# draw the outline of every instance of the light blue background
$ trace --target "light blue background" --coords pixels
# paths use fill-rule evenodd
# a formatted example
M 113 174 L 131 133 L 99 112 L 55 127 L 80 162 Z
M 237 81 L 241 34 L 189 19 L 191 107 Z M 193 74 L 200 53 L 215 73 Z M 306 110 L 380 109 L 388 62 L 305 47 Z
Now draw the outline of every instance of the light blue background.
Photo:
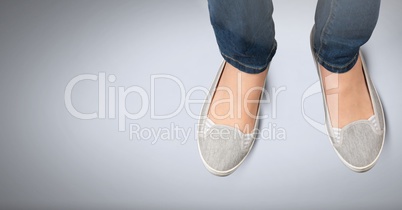
M 316 1 L 276 0 L 274 16 L 279 47 L 268 76 L 268 88 L 286 87 L 277 99 L 277 118 L 262 120 L 261 126 L 275 125 L 286 130 L 286 140 L 258 139 L 251 154 L 241 167 L 229 177 L 221 178 L 211 175 L 204 167 L 199 156 L 193 129 L 197 121 L 184 110 L 173 118 L 162 120 L 151 119 L 150 109 L 142 119 L 127 121 L 127 125 L 134 123 L 150 130 L 178 126 L 191 131 L 190 138 L 183 142 L 179 139 L 129 139 L 129 132 L 118 132 L 118 119 L 104 119 L 82 120 L 73 117 L 67 110 L 64 103 L 64 91 L 69 81 L 77 75 L 104 73 L 117 77 L 115 83 L 107 83 L 107 87 L 141 87 L 149 94 L 151 90 L 151 74 L 169 74 L 182 81 L 186 91 L 198 86 L 209 88 L 221 61 L 208 15 L 207 2 L 203 0 L 184 1 L 4 1 L 0 2 L 0 117 L 0 209 L 36 209 L 119 209 L 123 208 L 148 209 L 324 209 L 396 209 L 402 207 L 402 150 L 401 107 L 402 72 L 400 62 L 402 57 L 401 0 L 383 0 L 378 25 L 369 43 L 364 46 L 372 78 L 380 94 L 386 111 L 387 133 L 384 150 L 376 166 L 369 172 L 362 174 L 353 173 L 338 159 L 327 137 L 308 124 L 301 114 L 301 99 L 304 91 L 318 80 L 309 49 L 309 33 L 312 27 Z M 171 113 L 178 105 L 181 97 L 178 86 L 170 80 L 160 80 L 155 87 L 156 114 Z M 84 112 L 97 112 L 98 88 L 95 81 L 84 81 L 75 86 L 72 99 L 75 107 Z M 321 96 L 317 93 L 305 102 L 307 115 L 323 123 L 323 110 Z M 132 94 L 127 99 L 126 108 L 133 113 L 141 108 L 139 95 Z M 262 106 L 263 113 L 272 114 L 272 105 Z M 198 114 L 200 106 L 193 106 L 192 110 Z

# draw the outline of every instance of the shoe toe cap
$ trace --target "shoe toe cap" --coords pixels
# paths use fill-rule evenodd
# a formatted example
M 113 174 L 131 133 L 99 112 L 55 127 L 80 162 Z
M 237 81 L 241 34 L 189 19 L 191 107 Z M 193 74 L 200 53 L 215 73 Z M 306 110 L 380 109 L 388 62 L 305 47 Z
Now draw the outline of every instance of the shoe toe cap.
M 213 170 L 217 172 L 223 173 L 228 172 L 235 169 L 243 160 L 247 154 L 250 146 L 246 144 L 242 135 L 235 129 L 230 127 L 224 126 L 214 126 L 204 137 L 199 140 L 200 151 L 205 163 Z
M 351 168 L 357 171 L 362 171 L 370 169 L 380 154 L 383 143 L 383 133 L 375 131 L 375 129 L 368 123 L 363 122 L 359 123 L 353 124 L 342 129 L 341 140 L 338 144 L 335 143 L 334 145 L 337 151 L 344 161 L 349 164 Z

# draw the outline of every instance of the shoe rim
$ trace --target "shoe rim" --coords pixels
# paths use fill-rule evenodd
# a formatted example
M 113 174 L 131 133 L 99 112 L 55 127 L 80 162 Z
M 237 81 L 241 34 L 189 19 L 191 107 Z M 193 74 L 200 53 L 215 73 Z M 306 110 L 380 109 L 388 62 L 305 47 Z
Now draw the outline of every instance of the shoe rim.
M 251 144 L 246 154 L 242 159 L 240 162 L 230 169 L 225 171 L 217 170 L 211 167 L 205 160 L 203 155 L 202 154 L 200 144 L 200 129 L 198 129 L 198 133 L 199 133 L 197 140 L 197 144 L 199 153 L 203 163 L 209 172 L 217 176 L 227 176 L 231 174 L 245 161 L 252 149 L 257 138 L 255 135 L 251 141 Z M 210 96 L 212 92 L 212 97 L 207 97 L 205 101 L 201 110 L 201 113 L 199 121 L 199 125 L 203 127 L 205 126 L 205 121 L 207 117 L 207 115 L 209 111 L 209 106 L 213 98 L 213 96 L 216 90 L 216 88 L 222 75 L 224 68 L 226 65 L 228 63 L 224 60 L 221 65 L 217 74 L 216 78 L 213 83 L 210 89 L 209 94 Z M 259 118 L 260 108 L 260 104 L 257 111 L 257 116 L 255 120 L 255 123 L 253 131 L 259 126 Z M 263 90 L 260 97 L 260 101 L 261 101 L 263 97 L 264 92 Z M 265 88 L 266 80 L 265 78 L 263 88 Z M 266 68 L 269 69 L 269 66 Z M 205 115 L 204 117 L 204 113 L 205 111 Z
M 370 96 L 372 99 L 372 95 L 375 95 L 378 99 L 382 117 L 384 125 L 382 137 L 382 143 L 379 151 L 375 159 L 369 164 L 365 166 L 355 166 L 346 161 L 342 156 L 337 150 L 334 145 L 333 141 L 330 134 L 333 128 L 328 118 L 329 112 L 328 107 L 326 103 L 326 98 L 323 91 L 323 84 L 321 74 L 319 67 L 318 61 L 314 52 L 313 45 L 313 33 L 315 29 L 313 28 L 310 35 L 310 46 L 313 59 L 318 73 L 320 84 L 321 89 L 321 93 L 323 97 L 323 101 L 325 114 L 325 123 L 327 131 L 327 135 L 332 146 L 340 160 L 350 169 L 353 171 L 361 173 L 372 169 L 377 162 L 384 147 L 386 130 L 385 115 L 383 109 L 382 103 L 376 88 L 373 83 L 373 90 L 371 90 L 370 85 L 366 85 Z M 361 57 L 363 72 L 365 75 L 366 84 L 371 81 L 372 84 L 371 78 L 367 71 L 366 65 L 363 54 L 361 50 L 359 50 L 359 54 Z M 375 112 L 373 100 L 371 99 L 371 103 L 373 108 L 374 115 L 380 114 Z M 375 94 L 371 93 L 374 91 Z

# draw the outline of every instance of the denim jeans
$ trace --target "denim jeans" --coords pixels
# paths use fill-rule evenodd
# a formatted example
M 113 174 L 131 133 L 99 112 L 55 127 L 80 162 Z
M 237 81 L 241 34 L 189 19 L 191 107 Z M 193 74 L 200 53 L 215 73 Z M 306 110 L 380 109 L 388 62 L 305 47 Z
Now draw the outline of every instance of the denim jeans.
M 273 9 L 273 5 L 271 0 L 208 0 L 210 18 L 221 54 L 226 61 L 240 70 L 249 73 L 259 73 L 265 70 L 271 61 L 276 52 L 277 44 L 275 38 L 274 22 L 272 17 Z M 380 4 L 380 0 L 318 0 L 315 17 L 313 49 L 317 56 L 320 64 L 330 71 L 336 73 L 341 73 L 346 72 L 354 66 L 357 60 L 360 47 L 369 40 L 376 25 L 379 13 Z

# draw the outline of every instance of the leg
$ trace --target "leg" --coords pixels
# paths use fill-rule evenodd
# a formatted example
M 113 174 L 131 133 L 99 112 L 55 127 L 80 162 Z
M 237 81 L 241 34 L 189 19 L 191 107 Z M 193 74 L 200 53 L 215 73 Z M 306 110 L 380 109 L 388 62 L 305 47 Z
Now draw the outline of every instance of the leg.
M 321 64 L 320 68 L 324 83 L 325 91 L 329 108 L 331 121 L 333 127 L 341 128 L 350 123 L 359 120 L 367 119 L 373 115 L 373 110 L 365 81 L 359 54 L 360 47 L 369 40 L 377 22 L 380 4 L 380 0 L 318 0 L 317 9 L 315 19 L 314 50 L 318 58 L 318 62 Z
M 220 50 L 221 54 L 227 63 L 223 72 L 213 99 L 208 116 L 214 123 L 226 125 L 238 128 L 245 133 L 251 132 L 254 127 L 256 114 L 258 109 L 258 102 L 261 92 L 267 73 L 267 67 L 275 53 L 276 49 L 276 42 L 274 38 L 274 23 L 272 19 L 273 8 L 271 0 L 260 0 L 251 2 L 240 0 L 209 0 L 209 8 L 211 21 Z
M 210 18 L 221 53 L 226 61 L 236 68 L 244 72 L 251 73 L 259 73 L 265 70 L 270 62 L 276 51 L 276 42 L 274 38 L 275 34 L 274 29 L 274 23 L 272 18 L 273 8 L 272 1 L 268 0 L 253 0 L 253 2 L 241 0 L 208 0 L 209 6 Z
M 276 43 L 274 37 L 274 24 L 272 18 L 273 7 L 271 0 L 255 0 L 251 1 L 241 0 L 208 0 L 211 21 L 221 54 L 225 60 L 224 66 L 220 69 L 209 95 L 212 99 L 208 98 L 204 104 L 198 132 L 198 144 L 203 163 L 210 172 L 219 176 L 226 176 L 234 172 L 245 159 L 253 146 L 258 130 L 254 130 L 258 122 L 255 117 L 259 106 L 259 101 L 267 72 L 267 68 L 276 50 Z

